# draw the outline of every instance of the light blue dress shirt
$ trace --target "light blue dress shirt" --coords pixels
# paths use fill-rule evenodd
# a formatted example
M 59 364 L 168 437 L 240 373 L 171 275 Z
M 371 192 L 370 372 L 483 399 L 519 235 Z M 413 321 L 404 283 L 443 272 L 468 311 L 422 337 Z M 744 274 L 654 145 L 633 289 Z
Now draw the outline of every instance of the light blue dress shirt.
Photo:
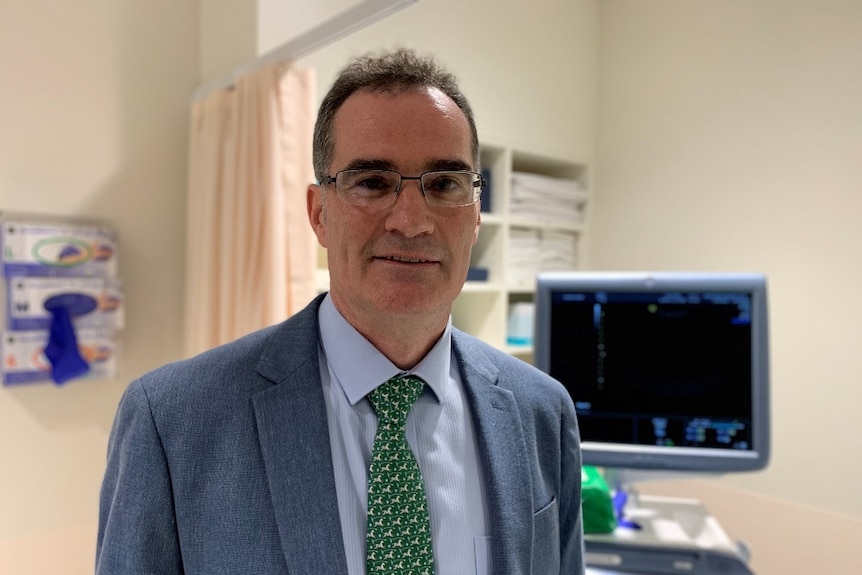
M 490 574 L 489 524 L 484 484 L 472 418 L 457 365 L 451 352 L 451 319 L 440 339 L 422 361 L 409 372 L 423 379 L 428 384 L 408 416 L 406 427 L 407 440 L 416 456 L 426 487 L 431 525 L 436 575 Z M 365 575 L 365 551 L 367 500 L 367 477 L 378 420 L 366 396 L 378 386 L 402 371 L 393 364 L 343 318 L 327 295 L 319 309 L 321 338 L 320 369 L 326 404 L 339 510 L 349 574 Z

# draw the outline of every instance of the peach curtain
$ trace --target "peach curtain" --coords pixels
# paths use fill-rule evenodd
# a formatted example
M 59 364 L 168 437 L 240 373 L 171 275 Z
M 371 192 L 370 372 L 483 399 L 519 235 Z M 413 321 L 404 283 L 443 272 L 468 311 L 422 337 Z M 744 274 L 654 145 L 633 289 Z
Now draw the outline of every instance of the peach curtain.
M 314 275 L 316 242 L 307 219 L 305 191 L 313 177 L 311 146 L 314 117 L 314 71 L 298 69 L 288 63 L 273 64 L 239 79 L 231 89 L 218 91 L 193 103 L 191 111 L 190 166 L 187 210 L 187 242 L 184 331 L 185 355 L 190 356 L 282 320 L 304 306 L 315 293 Z

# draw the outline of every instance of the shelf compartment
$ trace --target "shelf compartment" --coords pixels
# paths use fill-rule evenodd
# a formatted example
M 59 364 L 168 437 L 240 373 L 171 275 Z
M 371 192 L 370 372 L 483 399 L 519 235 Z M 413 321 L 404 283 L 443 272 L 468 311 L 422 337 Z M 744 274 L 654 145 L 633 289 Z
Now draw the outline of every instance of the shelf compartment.
M 454 326 L 500 349 L 505 349 L 506 331 L 506 298 L 503 290 L 495 291 L 480 292 L 462 291 L 454 303 L 452 311 L 452 321 Z

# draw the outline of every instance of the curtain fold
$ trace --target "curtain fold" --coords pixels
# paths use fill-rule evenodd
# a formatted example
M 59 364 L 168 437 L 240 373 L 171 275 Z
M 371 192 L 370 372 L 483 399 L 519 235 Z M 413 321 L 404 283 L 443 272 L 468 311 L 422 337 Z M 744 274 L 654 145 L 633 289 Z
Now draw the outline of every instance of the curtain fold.
M 227 342 L 255 330 L 279 322 L 305 305 L 316 292 L 314 276 L 316 240 L 307 219 L 305 189 L 313 179 L 311 144 L 314 119 L 314 72 L 280 62 L 240 78 L 232 89 L 219 91 L 192 104 L 187 217 L 184 353 L 187 357 Z

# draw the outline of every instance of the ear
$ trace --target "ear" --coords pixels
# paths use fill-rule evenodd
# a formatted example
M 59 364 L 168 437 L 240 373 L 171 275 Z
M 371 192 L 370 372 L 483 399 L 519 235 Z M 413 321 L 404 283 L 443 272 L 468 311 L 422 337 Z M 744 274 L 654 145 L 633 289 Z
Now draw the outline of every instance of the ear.
M 481 210 L 477 209 L 477 216 L 476 225 L 474 231 L 473 239 L 472 243 L 474 246 L 478 239 L 479 231 L 481 223 Z
M 326 247 L 325 218 L 325 211 L 323 205 L 323 199 L 324 191 L 322 186 L 315 184 L 310 184 L 307 189 L 307 210 L 310 224 L 321 246 Z

